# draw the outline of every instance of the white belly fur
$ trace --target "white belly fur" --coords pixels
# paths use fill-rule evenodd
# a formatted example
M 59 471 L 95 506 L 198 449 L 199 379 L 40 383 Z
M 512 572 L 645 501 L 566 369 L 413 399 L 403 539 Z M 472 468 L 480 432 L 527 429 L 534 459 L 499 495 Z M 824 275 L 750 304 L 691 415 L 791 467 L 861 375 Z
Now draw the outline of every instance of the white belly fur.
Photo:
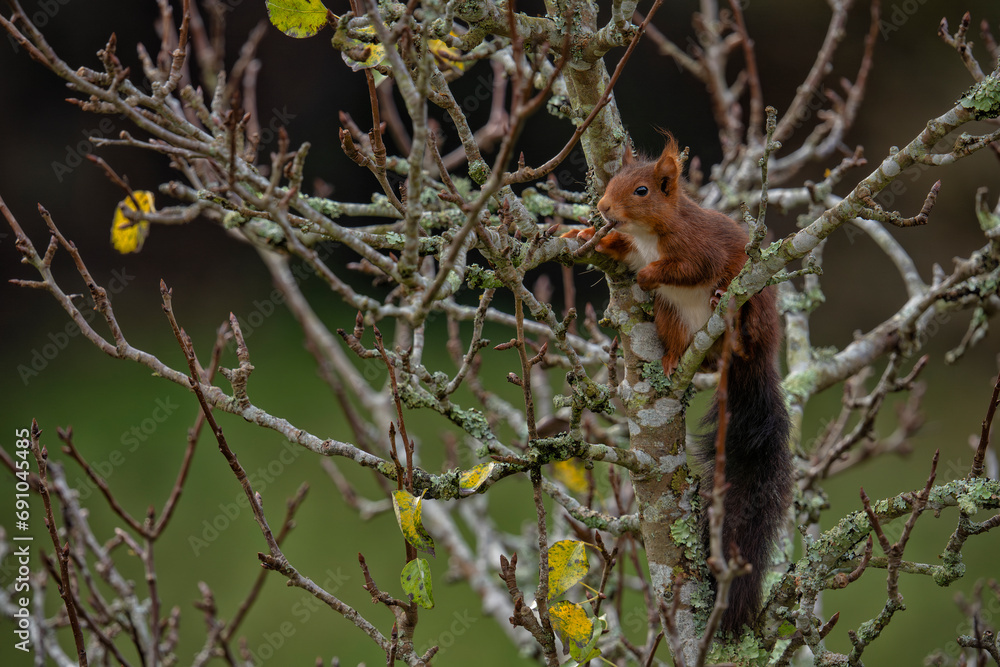
M 711 300 L 714 291 L 711 285 L 684 286 L 670 285 L 661 285 L 656 290 L 657 294 L 674 306 L 691 335 L 700 329 L 708 320 L 712 313 Z M 618 230 L 633 236 L 635 252 L 627 259 L 630 267 L 637 272 L 647 265 L 659 259 L 657 247 L 658 238 L 633 225 L 620 224 Z
M 688 330 L 689 334 L 696 332 L 706 323 L 712 314 L 711 301 L 713 294 L 713 288 L 707 285 L 689 286 L 662 285 L 656 288 L 656 293 L 674 306 Z

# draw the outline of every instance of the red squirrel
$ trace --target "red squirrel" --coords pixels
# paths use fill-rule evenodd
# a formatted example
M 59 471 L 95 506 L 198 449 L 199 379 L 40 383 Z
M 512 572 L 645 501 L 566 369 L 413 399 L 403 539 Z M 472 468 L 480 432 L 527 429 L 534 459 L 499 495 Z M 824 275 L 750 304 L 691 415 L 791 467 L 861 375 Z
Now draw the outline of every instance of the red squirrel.
M 656 331 L 664 348 L 663 367 L 668 376 L 674 369 L 696 333 L 708 320 L 719 298 L 746 262 L 747 231 L 723 213 L 701 207 L 685 193 L 676 141 L 668 134 L 665 148 L 657 160 L 634 159 L 627 147 L 623 167 L 611 180 L 597 206 L 604 219 L 615 227 L 596 246 L 597 251 L 629 265 L 635 272 L 638 286 L 655 294 L 654 307 Z M 745 624 L 752 623 L 760 609 L 763 579 L 771 564 L 772 552 L 791 500 L 792 464 L 787 444 L 789 421 L 783 397 L 777 365 L 781 334 L 774 287 L 768 287 L 745 302 L 736 317 L 736 334 L 728 374 L 728 424 L 726 438 L 726 481 L 731 485 L 726 496 L 723 542 L 727 557 L 732 544 L 752 567 L 751 572 L 734 580 L 721 628 L 736 633 Z M 695 456 L 702 466 L 702 488 L 712 489 L 718 405 L 716 400 L 703 423 L 712 425 L 711 432 L 701 438 Z M 590 228 L 565 234 L 587 240 L 596 232 Z M 706 367 L 712 368 L 721 346 L 718 342 L 706 362 Z M 707 546 L 707 517 L 702 514 L 702 531 Z

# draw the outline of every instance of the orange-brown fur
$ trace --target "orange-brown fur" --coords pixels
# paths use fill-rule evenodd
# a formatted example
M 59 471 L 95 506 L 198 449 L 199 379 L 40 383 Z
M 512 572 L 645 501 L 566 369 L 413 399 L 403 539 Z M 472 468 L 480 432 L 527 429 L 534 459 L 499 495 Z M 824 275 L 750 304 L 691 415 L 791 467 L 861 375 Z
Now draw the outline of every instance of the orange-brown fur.
M 704 287 L 714 295 L 725 290 L 747 260 L 744 248 L 748 239 L 746 231 L 736 222 L 722 213 L 701 207 L 686 194 L 682 183 L 676 142 L 668 136 L 668 143 L 656 161 L 634 160 L 628 150 L 622 167 L 609 184 L 597 206 L 605 220 L 616 227 L 597 244 L 598 251 L 637 269 L 637 284 L 648 292 L 661 286 Z M 740 314 L 741 323 L 738 350 L 744 354 L 776 359 L 781 336 L 773 288 L 769 288 L 750 299 Z M 686 325 L 679 305 L 658 294 L 655 315 L 658 335 L 665 348 L 663 360 L 665 373 L 673 371 L 703 320 L 694 327 Z M 637 246 L 637 231 L 656 239 L 656 261 L 644 262 Z M 593 227 L 565 235 L 589 239 L 594 233 Z M 640 197 L 635 191 L 643 185 L 648 193 Z M 711 357 L 706 364 L 711 366 L 715 358 Z
M 746 262 L 747 234 L 739 224 L 719 212 L 702 208 L 685 193 L 676 142 L 668 135 L 668 143 L 657 160 L 634 160 L 628 149 L 623 167 L 610 182 L 597 207 L 607 222 L 615 226 L 597 245 L 597 251 L 630 265 L 637 272 L 636 281 L 642 289 L 655 292 L 655 324 L 664 349 L 663 366 L 667 374 L 672 371 L 724 291 Z M 753 572 L 734 581 L 722 629 L 733 632 L 752 620 L 760 607 L 763 578 L 791 496 L 791 460 L 787 448 L 788 420 L 776 365 L 781 335 L 773 286 L 751 297 L 737 315 L 737 335 L 729 370 L 726 480 L 729 484 L 722 541 L 729 557 L 733 545 L 753 567 Z M 696 455 L 703 464 L 702 485 L 712 488 L 715 432 L 706 434 Z M 588 239 L 596 232 L 591 228 L 565 235 Z M 717 402 L 705 421 L 717 423 Z M 711 354 L 705 365 L 712 366 L 718 354 Z M 703 516 L 702 523 L 707 543 L 707 518 Z

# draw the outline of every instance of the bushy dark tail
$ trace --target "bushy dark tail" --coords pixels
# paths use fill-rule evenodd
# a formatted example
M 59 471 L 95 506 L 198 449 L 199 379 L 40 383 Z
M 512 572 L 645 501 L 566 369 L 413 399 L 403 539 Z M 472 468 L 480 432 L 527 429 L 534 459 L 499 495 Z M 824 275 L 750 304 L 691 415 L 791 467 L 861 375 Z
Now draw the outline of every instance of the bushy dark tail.
M 752 565 L 751 573 L 734 579 L 729 596 L 729 606 L 723 618 L 721 629 L 728 632 L 740 631 L 742 625 L 752 623 L 761 606 L 762 584 L 770 565 L 774 547 L 791 500 L 792 462 L 787 446 L 789 421 L 780 386 L 780 379 L 773 358 L 768 354 L 743 356 L 733 353 L 728 374 L 728 422 L 726 438 L 726 480 L 730 485 L 725 500 L 725 515 L 723 527 L 723 545 L 727 558 L 731 555 L 731 545 L 735 544 L 743 558 Z M 703 464 L 702 486 L 711 490 L 713 484 L 715 437 L 717 431 L 714 427 L 703 439 L 697 455 Z M 714 426 L 719 422 L 717 402 L 704 420 Z M 702 512 L 703 535 L 708 545 L 707 511 Z

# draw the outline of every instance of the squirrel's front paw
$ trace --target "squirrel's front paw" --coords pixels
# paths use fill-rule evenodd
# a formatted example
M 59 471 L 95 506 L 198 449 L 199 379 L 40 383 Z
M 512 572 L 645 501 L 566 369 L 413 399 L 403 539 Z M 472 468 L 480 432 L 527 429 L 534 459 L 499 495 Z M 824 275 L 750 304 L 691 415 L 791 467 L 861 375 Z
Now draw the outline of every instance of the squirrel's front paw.
M 610 229 L 593 247 L 596 252 L 610 257 L 618 261 L 625 261 L 632 251 L 632 245 L 630 237 Z M 575 238 L 584 243 L 591 241 L 597 232 L 593 226 L 588 228 L 571 230 L 563 234 L 561 238 Z
M 581 229 L 572 229 L 561 235 L 561 238 L 577 238 L 584 242 L 590 240 L 594 235 L 596 230 L 592 227 Z
M 651 266 L 646 266 L 637 273 L 636 280 L 639 287 L 648 292 L 655 290 L 662 282 L 658 277 L 656 269 Z

